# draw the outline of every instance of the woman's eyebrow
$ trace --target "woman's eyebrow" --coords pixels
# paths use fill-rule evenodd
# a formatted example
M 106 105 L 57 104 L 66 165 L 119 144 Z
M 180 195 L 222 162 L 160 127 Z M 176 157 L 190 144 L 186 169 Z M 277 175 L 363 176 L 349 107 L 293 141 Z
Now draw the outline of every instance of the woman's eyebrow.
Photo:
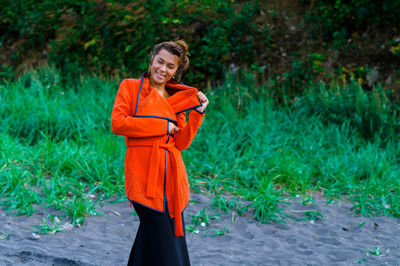
M 162 62 L 166 61 L 160 56 L 160 57 L 157 58 Z M 175 66 L 175 63 L 167 63 L 168 66 Z

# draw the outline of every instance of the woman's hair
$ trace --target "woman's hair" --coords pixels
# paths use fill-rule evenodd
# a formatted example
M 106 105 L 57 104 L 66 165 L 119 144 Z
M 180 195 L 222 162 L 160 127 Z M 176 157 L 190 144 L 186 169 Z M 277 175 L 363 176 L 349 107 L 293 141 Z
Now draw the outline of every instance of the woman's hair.
M 162 49 L 164 49 L 172 54 L 177 56 L 179 59 L 179 63 L 177 71 L 175 75 L 175 79 L 179 81 L 181 77 L 183 71 L 184 71 L 188 68 L 189 64 L 188 51 L 188 46 L 184 40 L 179 40 L 175 41 L 169 41 L 160 43 L 154 46 L 153 53 L 152 51 L 151 58 L 151 63 L 153 59 Z

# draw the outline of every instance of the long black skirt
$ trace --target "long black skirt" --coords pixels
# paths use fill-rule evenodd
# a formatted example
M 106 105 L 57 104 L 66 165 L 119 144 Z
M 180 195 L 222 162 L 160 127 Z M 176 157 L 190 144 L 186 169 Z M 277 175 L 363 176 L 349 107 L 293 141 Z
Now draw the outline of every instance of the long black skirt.
M 164 213 L 161 213 L 132 201 L 133 206 L 140 219 L 140 223 L 132 249 L 129 257 L 128 266 L 139 266 L 143 265 L 148 266 L 160 266 L 164 265 L 169 266 L 190 266 L 190 261 L 186 241 L 186 235 L 184 230 L 184 236 L 180 237 L 175 237 L 174 232 L 174 224 L 173 220 L 170 216 L 168 210 L 167 202 L 165 200 Z M 183 228 L 185 228 L 183 213 L 182 214 L 182 220 Z

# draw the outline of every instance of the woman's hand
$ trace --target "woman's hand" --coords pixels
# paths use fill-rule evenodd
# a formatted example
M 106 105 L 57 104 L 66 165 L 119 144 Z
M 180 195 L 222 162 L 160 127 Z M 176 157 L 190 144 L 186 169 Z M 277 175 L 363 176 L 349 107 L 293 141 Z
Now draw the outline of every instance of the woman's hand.
M 202 105 L 201 107 L 196 108 L 196 110 L 203 113 L 205 109 L 209 103 L 209 101 L 207 97 L 206 98 L 205 94 L 199 91 L 198 93 L 198 97 L 200 102 Z
M 169 125 L 168 130 L 169 134 L 174 134 L 179 131 L 178 127 L 176 126 L 172 123 L 168 123 Z

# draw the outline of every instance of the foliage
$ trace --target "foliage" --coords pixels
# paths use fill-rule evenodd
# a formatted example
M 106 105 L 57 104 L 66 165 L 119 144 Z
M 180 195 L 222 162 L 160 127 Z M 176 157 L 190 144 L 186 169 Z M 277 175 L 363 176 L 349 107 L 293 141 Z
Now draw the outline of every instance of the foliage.
M 30 53 L 49 59 L 49 63 L 61 68 L 66 78 L 76 77 L 82 72 L 91 72 L 100 71 L 107 74 L 136 75 L 147 70 L 150 52 L 153 46 L 159 42 L 174 39 L 185 39 L 190 45 L 192 68 L 187 78 L 190 83 L 222 78 L 225 66 L 232 64 L 253 63 L 256 50 L 265 49 L 265 34 L 261 35 L 260 30 L 251 20 L 259 10 L 258 1 L 214 1 L 204 0 L 188 1 L 184 0 L 176 1 L 145 0 L 135 1 L 54 1 L 50 0 L 38 1 L 26 0 L 23 5 L 18 2 L 3 2 L 0 6 L 0 44 L 13 50 L 12 55 L 3 54 L 3 61 L 5 56 L 12 56 L 14 64 L 22 63 Z M 7 74 L 7 67 L 12 67 L 5 64 L 2 76 Z
M 282 90 L 288 90 L 281 93 L 286 96 L 291 94 L 296 95 L 301 94 L 302 91 L 319 76 L 326 76 L 326 70 L 322 63 L 325 61 L 325 55 L 317 53 L 311 53 L 306 60 L 302 60 L 298 58 L 294 57 L 295 58 L 292 63 L 292 66 L 289 72 L 283 74 L 284 76 L 284 81 L 282 84 Z
M 320 1 L 315 1 L 303 0 L 304 3 L 310 6 L 311 11 L 306 16 L 306 22 L 312 23 L 317 32 L 322 32 L 327 38 L 335 41 L 339 44 L 343 44 L 353 33 L 370 31 L 374 28 L 381 30 L 393 29 L 397 31 L 396 27 L 400 24 L 400 19 L 398 15 L 400 11 L 400 2 L 388 0 L 377 1 L 371 0 L 355 0 L 345 1 L 341 0 L 331 1 L 326 0 Z
M 14 79 L 26 70 L 47 63 L 61 69 L 64 83 L 71 83 L 72 79 L 78 85 L 81 73 L 93 73 L 109 75 L 116 77 L 136 77 L 148 69 L 149 55 L 154 44 L 168 40 L 185 39 L 190 46 L 191 64 L 189 71 L 184 75 L 184 82 L 197 87 L 211 87 L 212 82 L 222 81 L 228 71 L 236 72 L 240 69 L 251 69 L 260 76 L 260 80 L 267 80 L 275 82 L 279 102 L 286 103 L 302 93 L 309 84 L 315 84 L 318 80 L 331 81 L 336 74 L 346 68 L 346 83 L 352 75 L 364 81 L 364 88 L 369 89 L 379 80 L 386 80 L 398 91 L 400 46 L 398 24 L 399 2 L 387 0 L 378 2 L 370 0 L 330 1 L 288 0 L 280 4 L 258 0 L 240 1 L 181 0 L 175 1 L 146 0 L 132 1 L 121 0 L 59 1 L 44 0 L 40 1 L 26 0 L 22 1 L 3 1 L 0 5 L 0 81 Z M 367 78 L 375 70 L 376 77 L 366 82 Z

